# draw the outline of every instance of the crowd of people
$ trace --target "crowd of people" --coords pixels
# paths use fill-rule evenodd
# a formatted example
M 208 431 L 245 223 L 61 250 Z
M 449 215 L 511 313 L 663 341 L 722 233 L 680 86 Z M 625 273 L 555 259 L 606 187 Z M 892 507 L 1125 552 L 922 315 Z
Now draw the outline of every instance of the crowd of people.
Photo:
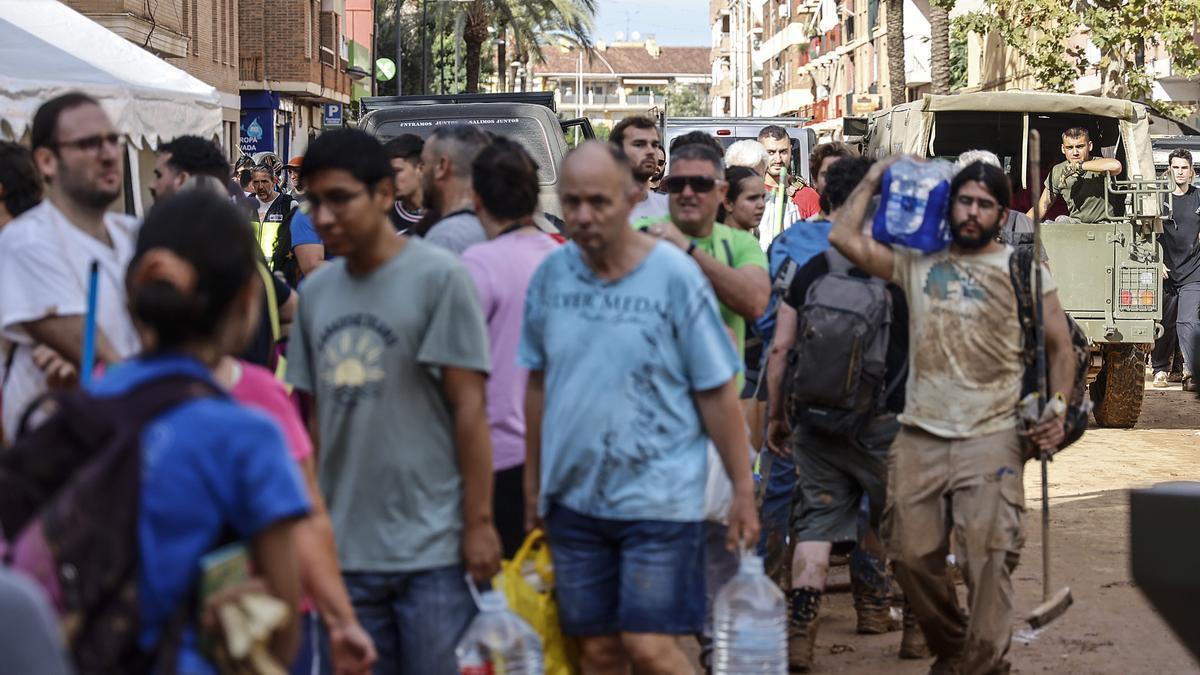
M 1063 436 L 1062 405 L 1035 424 L 1021 425 L 1017 413 L 1027 351 L 1011 267 L 1018 223 L 1008 176 L 987 157 L 963 162 L 950 185 L 949 248 L 928 256 L 871 239 L 870 212 L 891 158 L 872 162 L 840 142 L 815 147 L 808 170 L 812 185 L 794 183 L 789 136 L 779 126 L 727 148 L 702 132 L 674 139 L 667 164 L 655 121 L 634 115 L 616 125 L 608 142 L 588 141 L 570 152 L 560 167 L 561 234 L 544 214 L 536 164 L 519 143 L 467 125 L 439 126 L 427 140 L 410 134 L 382 142 L 359 130 L 326 131 L 284 169 L 230 166 L 210 140 L 184 136 L 158 146 L 152 208 L 143 222 L 111 212 L 124 179 L 122 138 L 95 99 L 70 93 L 43 104 L 33 123 L 31 147 L 0 145 L 0 326 L 3 330 L 3 440 L 19 455 L 46 411 L 42 394 L 84 387 L 95 401 L 121 401 L 158 382 L 197 381 L 210 393 L 183 398 L 141 425 L 134 580 L 138 628 L 125 659 L 157 659 L 171 646 L 178 673 L 215 673 L 211 618 L 235 593 L 209 600 L 176 640 L 178 607 L 192 607 L 215 550 L 241 542 L 254 576 L 236 591 L 273 597 L 287 610 L 269 633 L 269 656 L 295 672 L 453 674 L 456 643 L 477 611 L 472 586 L 487 585 L 534 527 L 549 537 L 561 631 L 577 640 L 583 673 L 687 673 L 693 670 L 678 638 L 695 636 L 710 669 L 715 592 L 737 571 L 738 557 L 756 551 L 788 599 L 788 664 L 794 673 L 819 667 L 814 651 L 831 560 L 848 555 L 858 633 L 902 631 L 900 658 L 934 658 L 931 673 L 1006 673 L 1014 605 L 1012 579 L 1023 541 L 1025 460 L 1056 450 Z M 38 587 L 2 570 L 0 613 L 30 617 L 0 639 L 1 651 L 28 673 L 70 672 Z M 1046 265 L 1030 263 L 1041 274 L 1050 400 L 1069 398 L 1075 375 L 1068 325 Z M 851 314 L 870 318 L 861 345 L 822 343 L 815 326 L 836 326 Z M 832 396 L 854 396 L 853 414 L 830 415 Z M 866 369 L 845 392 L 846 358 Z M 89 315 L 89 269 L 95 261 L 97 300 Z M 1112 168 L 1077 159 L 1074 174 Z M 0 484 L 13 479 L 19 465 L 0 464 Z M 968 587 L 969 606 L 960 608 L 955 578 Z M 83 346 L 94 322 L 94 363 Z M 767 222 L 782 230 L 762 246 Z

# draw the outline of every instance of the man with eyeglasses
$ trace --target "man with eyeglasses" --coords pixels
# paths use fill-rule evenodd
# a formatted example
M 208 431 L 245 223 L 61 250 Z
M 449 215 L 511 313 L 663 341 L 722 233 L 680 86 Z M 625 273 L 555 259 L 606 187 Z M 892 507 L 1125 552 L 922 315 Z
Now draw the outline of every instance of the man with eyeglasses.
M 355 611 L 379 651 L 376 672 L 423 674 L 456 672 L 454 646 L 477 611 L 463 572 L 481 585 L 499 571 L 500 542 L 492 521 L 493 462 L 484 390 L 490 368 L 487 327 L 471 276 L 453 253 L 421 239 L 397 235 L 388 215 L 395 207 L 395 186 L 389 156 L 377 139 L 360 130 L 344 129 L 324 133 L 309 146 L 301 170 L 315 227 L 330 252 L 337 257 L 305 282 L 297 319 L 291 330 L 286 378 L 294 386 L 313 395 L 321 451 L 318 472 L 337 537 L 339 559 Z
M 96 359 L 103 363 L 113 363 L 140 351 L 140 340 L 126 308 L 125 269 L 133 253 L 137 222 L 131 217 L 106 211 L 123 192 L 123 139 L 96 100 L 76 91 L 48 101 L 35 112 L 31 133 L 34 160 L 46 183 L 45 200 L 0 231 L 0 328 L 14 346 L 4 385 L 3 425 L 11 441 L 25 408 L 53 384 L 71 384 L 80 369 L 91 262 L 98 263 L 98 285 Z
M 829 242 L 859 269 L 902 288 L 909 307 L 909 371 L 900 431 L 890 448 L 887 494 L 882 529 L 900 583 L 937 660 L 930 672 L 1007 673 L 1014 608 L 1012 578 L 1023 542 L 1023 463 L 1038 452 L 1053 452 L 1063 437 L 1064 395 L 1071 392 L 1075 367 L 1067 321 L 1047 267 L 1041 266 L 1049 390 L 1049 419 L 1019 434 L 1017 409 L 1025 369 L 1023 331 L 1013 279 L 1013 249 L 996 240 L 1011 204 L 1011 186 L 1002 169 L 979 161 L 967 166 L 951 180 L 950 248 L 934 254 L 880 244 L 863 230 L 864 216 L 892 159 L 875 163 L 835 218 Z M 952 529 L 956 543 L 956 554 L 969 590 L 968 620 L 960 611 L 945 560 Z

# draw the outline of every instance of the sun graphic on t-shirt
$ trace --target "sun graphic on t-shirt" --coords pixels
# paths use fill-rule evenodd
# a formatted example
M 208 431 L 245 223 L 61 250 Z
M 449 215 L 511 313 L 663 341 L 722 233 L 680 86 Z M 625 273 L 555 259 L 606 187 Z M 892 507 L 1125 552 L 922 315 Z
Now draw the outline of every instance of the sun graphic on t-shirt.
M 383 381 L 385 377 L 381 359 L 383 348 L 377 335 L 371 332 L 358 328 L 348 328 L 328 343 L 324 351 L 322 378 L 334 387 L 355 389 Z

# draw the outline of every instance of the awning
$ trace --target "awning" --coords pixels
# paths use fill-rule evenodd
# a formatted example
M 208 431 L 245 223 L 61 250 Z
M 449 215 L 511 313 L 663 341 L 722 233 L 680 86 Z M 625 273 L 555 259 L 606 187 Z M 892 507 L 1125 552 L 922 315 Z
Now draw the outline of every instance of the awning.
M 56 0 L 0 0 L 0 134 L 17 140 L 25 134 L 39 105 L 62 93 L 77 90 L 98 98 L 119 131 L 127 134 L 136 147 L 156 147 L 159 141 L 185 134 L 213 137 L 220 132 L 222 113 L 216 89 L 110 31 Z

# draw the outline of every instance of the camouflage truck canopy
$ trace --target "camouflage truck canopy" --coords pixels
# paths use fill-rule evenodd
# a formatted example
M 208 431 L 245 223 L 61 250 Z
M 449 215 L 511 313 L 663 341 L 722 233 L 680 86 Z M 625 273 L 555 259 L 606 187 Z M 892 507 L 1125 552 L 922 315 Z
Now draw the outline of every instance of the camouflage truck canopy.
M 1067 127 L 1082 126 L 1088 130 L 1095 146 L 1094 155 L 1120 159 L 1125 169 L 1122 176 L 1136 180 L 1153 178 L 1156 174 L 1149 130 L 1149 113 L 1145 105 L 1125 100 L 1076 95 L 1018 91 L 958 94 L 947 96 L 926 95 L 919 100 L 899 105 L 873 115 L 866 143 L 868 156 L 877 157 L 898 153 L 953 159 L 963 151 L 976 148 L 993 150 L 1005 163 L 1017 189 L 1025 188 L 1028 160 L 1025 140 L 1031 127 L 1040 129 L 1043 140 L 1043 162 L 1059 156 L 1060 135 Z M 1157 206 L 1147 203 L 1144 207 L 1157 213 Z

